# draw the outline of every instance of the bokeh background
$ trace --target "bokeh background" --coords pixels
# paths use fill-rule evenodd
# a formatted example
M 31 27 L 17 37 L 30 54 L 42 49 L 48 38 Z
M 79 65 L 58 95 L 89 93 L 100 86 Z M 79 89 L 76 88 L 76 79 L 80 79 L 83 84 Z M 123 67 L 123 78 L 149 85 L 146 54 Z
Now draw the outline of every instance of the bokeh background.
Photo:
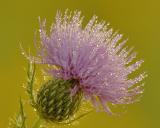
M 18 110 L 18 105 L 19 97 L 25 97 L 24 89 L 22 88 L 22 84 L 26 79 L 26 75 L 24 69 L 26 66 L 27 62 L 20 53 L 19 43 L 22 43 L 25 48 L 30 48 L 34 51 L 33 45 L 34 37 L 34 32 L 39 29 L 38 20 L 38 15 L 42 18 L 46 18 L 48 27 L 54 19 L 55 14 L 58 9 L 63 11 L 67 8 L 71 10 L 77 9 L 82 11 L 83 15 L 85 15 L 85 23 L 89 20 L 93 14 L 98 15 L 100 20 L 102 19 L 110 22 L 112 27 L 124 34 L 124 37 L 128 37 L 129 39 L 128 45 L 135 46 L 135 50 L 139 52 L 139 57 L 144 58 L 145 62 L 143 68 L 147 70 L 149 74 L 149 76 L 146 81 L 145 92 L 141 101 L 141 102 L 131 105 L 127 109 L 127 113 L 120 117 L 111 117 L 104 113 L 98 113 L 94 112 L 79 120 L 79 124 L 71 127 L 84 128 L 122 128 L 160 128 L 160 84 L 159 80 L 160 70 L 160 0 L 0 0 L 0 128 L 7 128 L 9 117 L 13 116 Z M 32 108 L 28 107 L 26 102 L 25 109 L 27 112 L 28 123 L 31 124 L 34 118 L 34 116 Z

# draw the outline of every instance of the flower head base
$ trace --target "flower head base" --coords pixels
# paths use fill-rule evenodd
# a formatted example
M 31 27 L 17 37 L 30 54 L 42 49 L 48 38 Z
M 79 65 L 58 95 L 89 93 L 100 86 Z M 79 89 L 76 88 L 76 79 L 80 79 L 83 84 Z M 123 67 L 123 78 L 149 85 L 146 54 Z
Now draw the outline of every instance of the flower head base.
M 40 116 L 45 119 L 48 120 L 55 122 L 61 122 L 66 120 L 74 114 L 78 109 L 81 101 L 82 95 L 81 91 L 79 91 L 73 98 L 70 94 L 70 89 L 72 88 L 74 81 L 75 80 L 69 80 L 65 81 L 61 80 L 49 80 L 42 86 L 37 95 L 36 109 L 38 110 Z
M 38 50 L 38 56 L 33 58 L 31 56 L 29 60 L 33 60 L 37 63 L 46 64 L 53 67 L 46 71 L 54 78 L 59 79 L 64 81 L 73 80 L 77 81 L 72 87 L 70 92 L 72 97 L 81 91 L 84 97 L 92 102 L 97 108 L 99 104 L 103 106 L 104 111 L 111 114 L 112 113 L 108 107 L 107 103 L 118 104 L 129 104 L 135 102 L 137 98 L 136 97 L 143 92 L 142 84 L 141 82 L 146 76 L 145 72 L 132 79 L 127 78 L 129 75 L 140 67 L 144 60 L 141 60 L 131 64 L 131 63 L 136 56 L 136 52 L 132 52 L 132 48 L 124 47 L 127 40 L 121 41 L 122 35 L 115 32 L 106 25 L 105 26 L 105 22 L 97 22 L 97 17 L 93 16 L 89 22 L 84 28 L 82 25 L 83 17 L 81 17 L 81 12 L 76 11 L 72 14 L 71 12 L 66 11 L 64 15 L 59 12 L 57 13 L 55 22 L 52 26 L 49 35 L 46 34 L 45 26 L 45 22 L 40 23 L 40 32 L 41 46 Z M 59 85 L 60 89 L 63 85 Z

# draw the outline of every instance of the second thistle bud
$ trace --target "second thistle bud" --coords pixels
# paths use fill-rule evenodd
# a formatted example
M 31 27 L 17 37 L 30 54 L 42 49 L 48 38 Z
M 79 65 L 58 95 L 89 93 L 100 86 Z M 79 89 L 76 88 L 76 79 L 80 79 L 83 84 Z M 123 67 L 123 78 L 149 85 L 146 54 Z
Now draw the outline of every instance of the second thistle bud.
M 71 89 L 73 88 L 74 84 L 77 81 L 73 80 L 66 80 L 68 81 L 62 80 L 49 80 L 42 86 L 38 92 L 37 97 L 36 104 L 36 108 L 40 116 L 45 119 L 51 121 L 56 122 L 60 122 L 64 121 L 68 119 L 73 115 L 75 114 L 75 113 L 78 109 L 79 108 L 82 97 L 82 93 L 83 92 L 79 91 L 73 96 L 71 94 Z

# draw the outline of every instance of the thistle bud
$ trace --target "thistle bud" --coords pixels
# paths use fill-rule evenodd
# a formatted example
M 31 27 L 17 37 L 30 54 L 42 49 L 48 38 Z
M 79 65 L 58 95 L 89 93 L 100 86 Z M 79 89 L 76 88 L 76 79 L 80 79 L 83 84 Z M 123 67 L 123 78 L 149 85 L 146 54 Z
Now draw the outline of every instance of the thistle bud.
M 62 80 L 58 79 L 60 80 L 50 80 L 45 83 L 40 89 L 37 94 L 36 107 L 37 110 L 39 114 L 43 119 L 48 120 L 54 122 L 60 122 L 64 121 L 68 119 L 73 115 L 75 114 L 75 113 L 78 109 L 79 108 L 82 97 L 82 93 L 83 92 L 79 91 L 73 96 L 71 94 L 71 89 L 73 88 L 74 84 L 77 81 L 73 80 Z

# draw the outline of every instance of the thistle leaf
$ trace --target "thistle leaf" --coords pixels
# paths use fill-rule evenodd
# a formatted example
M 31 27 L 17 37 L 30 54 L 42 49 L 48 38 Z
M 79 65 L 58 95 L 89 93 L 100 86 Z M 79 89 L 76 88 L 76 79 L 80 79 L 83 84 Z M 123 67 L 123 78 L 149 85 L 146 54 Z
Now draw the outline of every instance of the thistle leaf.
M 27 79 L 27 92 L 29 96 L 30 99 L 30 103 L 34 108 L 35 104 L 35 99 L 33 89 L 34 80 L 35 74 L 35 68 L 36 70 L 35 66 L 35 62 L 34 64 L 30 63 L 28 64 Z
M 19 111 L 17 115 L 13 118 L 10 120 L 9 124 L 9 128 L 27 128 L 26 125 L 25 120 L 26 122 L 26 117 L 24 112 L 22 100 L 20 99 L 19 103 L 20 107 L 19 105 Z

